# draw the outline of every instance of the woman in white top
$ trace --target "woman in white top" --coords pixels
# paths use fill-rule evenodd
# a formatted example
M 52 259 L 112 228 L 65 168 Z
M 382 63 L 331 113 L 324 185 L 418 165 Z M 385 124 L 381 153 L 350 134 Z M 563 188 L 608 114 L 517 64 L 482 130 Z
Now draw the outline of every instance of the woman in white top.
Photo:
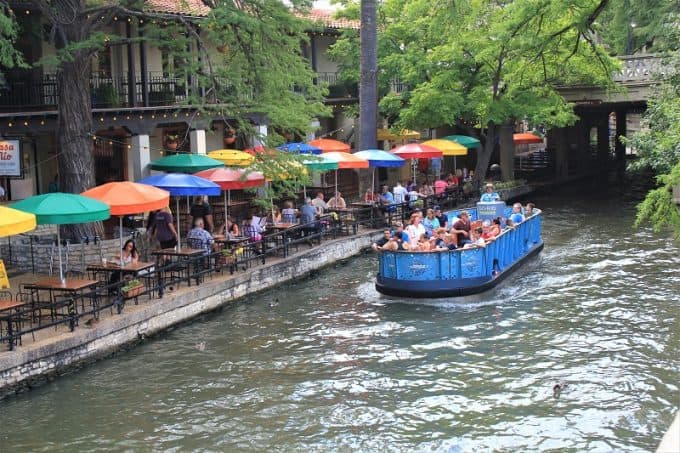
M 413 248 L 417 248 L 419 238 L 426 233 L 425 227 L 421 223 L 421 216 L 416 213 L 411 215 L 409 224 L 405 229 L 409 239 L 409 245 Z
M 136 248 L 134 241 L 130 239 L 125 242 L 123 247 L 118 258 L 124 265 L 131 264 L 135 264 L 138 262 L 139 254 Z

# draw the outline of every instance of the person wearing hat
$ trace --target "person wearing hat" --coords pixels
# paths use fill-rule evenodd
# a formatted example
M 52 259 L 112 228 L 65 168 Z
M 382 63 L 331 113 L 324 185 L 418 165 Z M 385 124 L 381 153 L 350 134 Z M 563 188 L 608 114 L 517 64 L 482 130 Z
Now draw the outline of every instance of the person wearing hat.
M 487 183 L 485 187 L 485 192 L 483 193 L 482 194 L 480 198 L 480 202 L 492 202 L 499 201 L 500 197 L 498 193 L 494 191 L 494 187 L 492 183 Z

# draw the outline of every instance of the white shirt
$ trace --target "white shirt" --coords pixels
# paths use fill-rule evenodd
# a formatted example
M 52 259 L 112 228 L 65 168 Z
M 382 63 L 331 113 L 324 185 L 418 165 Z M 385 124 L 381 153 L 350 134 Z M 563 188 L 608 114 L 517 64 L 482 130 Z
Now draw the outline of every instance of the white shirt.
M 409 239 L 409 244 L 415 246 L 418 242 L 421 235 L 425 234 L 426 230 L 422 223 L 419 223 L 417 226 L 410 224 L 406 226 L 405 231 L 407 232 Z
M 396 204 L 402 203 L 405 201 L 405 197 L 408 192 L 407 193 L 407 189 L 400 185 L 394 186 L 393 193 L 395 201 Z

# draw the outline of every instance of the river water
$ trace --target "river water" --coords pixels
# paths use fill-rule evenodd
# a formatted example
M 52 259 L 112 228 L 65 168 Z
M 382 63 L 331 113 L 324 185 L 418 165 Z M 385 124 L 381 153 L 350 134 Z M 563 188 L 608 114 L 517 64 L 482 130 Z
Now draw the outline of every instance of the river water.
M 326 269 L 309 279 L 260 294 L 150 340 L 133 349 L 70 374 L 24 394 L 0 402 L 0 448 L 5 451 L 89 450 L 336 451 L 647 451 L 655 449 L 680 404 L 680 291 L 678 247 L 668 236 L 631 228 L 634 206 L 643 194 L 635 180 L 615 180 L 613 185 L 578 184 L 548 196 L 536 196 L 534 201 L 544 210 L 544 252 L 489 293 L 460 300 L 407 301 L 382 297 L 372 288 L 377 264 L 371 253 Z M 566 384 L 558 395 L 552 391 L 556 383 Z

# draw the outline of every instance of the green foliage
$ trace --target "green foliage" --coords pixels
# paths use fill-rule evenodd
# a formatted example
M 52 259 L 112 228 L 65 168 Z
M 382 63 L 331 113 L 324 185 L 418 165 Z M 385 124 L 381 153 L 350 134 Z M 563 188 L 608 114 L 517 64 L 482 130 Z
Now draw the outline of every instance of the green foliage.
M 0 4 L 0 66 L 9 69 L 16 67 L 24 67 L 26 66 L 22 56 L 18 50 L 14 48 L 18 32 L 18 27 L 13 13 L 9 7 L 5 4 Z M 4 77 L 0 71 L 0 88 L 4 83 Z
M 294 198 L 303 185 L 309 185 L 311 181 L 310 173 L 303 164 L 303 160 L 313 160 L 313 156 L 267 150 L 264 152 L 256 154 L 254 163 L 250 165 L 249 170 L 258 171 L 263 173 L 268 182 L 264 188 L 251 189 L 259 195 L 253 200 L 254 204 L 266 210 L 270 209 L 272 200 L 276 201 L 286 198 Z
M 672 170 L 670 174 L 658 176 L 657 181 L 660 186 L 650 191 L 642 202 L 638 205 L 635 226 L 640 226 L 648 223 L 652 225 L 654 231 L 659 232 L 668 227 L 673 229 L 675 238 L 680 240 L 680 210 L 673 200 L 672 193 L 672 188 L 675 186 L 680 187 L 680 162 Z
M 514 188 L 514 187 L 518 187 L 526 185 L 527 181 L 524 179 L 516 179 L 518 180 L 514 180 L 502 181 L 494 182 L 494 187 L 498 190 Z

